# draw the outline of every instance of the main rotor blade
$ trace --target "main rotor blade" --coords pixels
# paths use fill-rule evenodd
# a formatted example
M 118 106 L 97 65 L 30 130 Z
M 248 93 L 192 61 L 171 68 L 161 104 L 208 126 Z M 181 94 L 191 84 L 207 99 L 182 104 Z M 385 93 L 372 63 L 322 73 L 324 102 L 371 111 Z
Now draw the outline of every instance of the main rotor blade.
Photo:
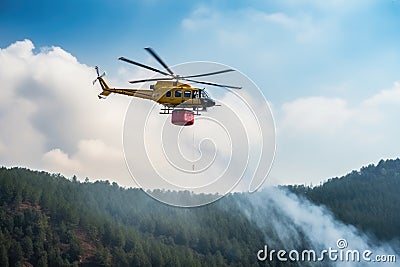
M 120 59 L 118 60 L 124 61 L 128 63 L 133 64 L 152 71 L 157 72 L 164 75 L 169 76 L 171 75 L 167 73 L 157 69 L 143 64 L 138 62 L 133 61 L 129 59 L 122 57 L 121 57 L 117 59 Z
M 242 89 L 242 87 L 232 86 L 228 85 L 224 85 L 215 83 L 200 81 L 193 80 L 189 79 L 181 79 L 184 80 L 196 83 L 202 84 L 215 86 L 220 87 L 230 88 L 233 89 Z
M 137 80 L 129 81 L 129 83 L 138 83 L 152 81 L 158 81 L 163 80 L 167 81 L 170 80 L 174 80 L 174 78 L 170 77 L 172 78 L 155 78 L 147 79 Z
M 233 69 L 225 69 L 227 70 L 223 70 L 214 72 L 206 73 L 202 74 L 194 75 L 179 77 L 180 78 L 182 79 L 189 78 L 201 77 L 215 75 L 224 73 L 234 71 Z
M 171 76 L 175 76 L 175 75 L 172 71 L 165 63 L 156 53 L 152 48 L 148 47 L 146 47 L 145 50 L 149 52 L 164 68 L 168 71 Z

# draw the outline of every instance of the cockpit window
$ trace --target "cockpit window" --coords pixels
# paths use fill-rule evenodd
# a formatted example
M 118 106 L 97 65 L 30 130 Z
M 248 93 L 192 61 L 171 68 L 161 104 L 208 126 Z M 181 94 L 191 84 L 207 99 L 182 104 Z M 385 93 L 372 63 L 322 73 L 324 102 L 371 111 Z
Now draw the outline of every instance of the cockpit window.
M 203 90 L 199 91 L 201 92 L 201 98 L 208 98 L 208 96 L 205 90 Z
M 187 90 L 185 91 L 184 92 L 184 98 L 190 98 L 191 96 L 191 91 Z
M 171 91 L 167 91 L 166 96 L 167 97 L 171 97 Z
M 182 97 L 182 91 L 180 90 L 176 90 L 174 95 L 176 96 L 174 97 Z

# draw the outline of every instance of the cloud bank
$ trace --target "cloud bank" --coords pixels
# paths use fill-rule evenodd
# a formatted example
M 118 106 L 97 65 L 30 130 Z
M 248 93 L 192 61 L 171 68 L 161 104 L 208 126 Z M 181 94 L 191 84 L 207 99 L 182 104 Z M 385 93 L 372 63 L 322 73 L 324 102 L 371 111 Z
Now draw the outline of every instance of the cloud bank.
M 396 81 L 391 88 L 385 89 L 364 99 L 353 102 L 343 98 L 314 96 L 299 98 L 283 104 L 281 109 L 277 110 L 277 134 L 278 138 L 277 163 L 275 177 L 281 182 L 290 181 L 286 177 L 291 177 L 293 182 L 301 183 L 305 180 L 318 183 L 320 179 L 343 175 L 354 169 L 358 169 L 362 166 L 378 161 L 383 158 L 397 158 L 400 147 L 397 137 L 400 133 L 400 127 L 395 123 L 397 115 L 400 111 L 400 84 Z M 283 169 L 291 164 L 292 169 Z M 308 177 L 304 177 L 304 173 L 308 173 Z M 297 173 L 303 174 L 303 178 Z
M 127 99 L 116 97 L 111 101 L 106 102 L 97 100 L 98 87 L 92 87 L 91 82 L 95 77 L 95 72 L 92 68 L 81 63 L 72 55 L 59 47 L 48 47 L 37 50 L 29 39 L 16 42 L 8 47 L 0 50 L 0 82 L 2 86 L 2 96 L 0 98 L 0 163 L 7 166 L 25 166 L 31 168 L 59 172 L 67 176 L 76 175 L 82 178 L 88 177 L 96 179 L 105 179 L 116 180 L 122 184 L 128 185 L 133 183 L 126 170 L 122 152 L 121 131 L 124 113 L 127 105 Z

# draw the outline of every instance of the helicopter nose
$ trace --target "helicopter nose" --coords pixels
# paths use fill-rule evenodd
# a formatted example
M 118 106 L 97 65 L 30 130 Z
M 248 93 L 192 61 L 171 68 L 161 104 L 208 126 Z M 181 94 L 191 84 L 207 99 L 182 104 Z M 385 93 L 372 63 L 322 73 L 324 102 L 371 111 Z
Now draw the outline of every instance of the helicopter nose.
M 207 106 L 210 107 L 215 106 L 216 103 L 215 102 L 213 99 L 208 98 L 207 101 L 208 99 L 207 104 Z

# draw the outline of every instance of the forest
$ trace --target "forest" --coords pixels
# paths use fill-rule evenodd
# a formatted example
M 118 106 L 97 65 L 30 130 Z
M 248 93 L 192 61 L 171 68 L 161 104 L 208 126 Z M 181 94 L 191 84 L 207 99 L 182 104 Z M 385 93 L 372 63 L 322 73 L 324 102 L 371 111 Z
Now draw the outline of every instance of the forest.
M 247 193 L 233 193 L 212 204 L 196 208 L 180 208 L 168 206 L 153 199 L 139 188 L 124 188 L 108 181 L 79 181 L 76 176 L 68 178 L 61 175 L 29 170 L 24 168 L 9 168 L 1 167 L 0 175 L 0 266 L 280 266 L 278 262 L 259 262 L 255 254 L 265 243 L 265 232 L 246 215 L 242 207 L 248 204 Z M 338 220 L 356 227 L 374 236 L 377 240 L 390 241 L 400 241 L 400 198 L 397 193 L 400 188 L 400 159 L 381 161 L 376 165 L 368 165 L 343 177 L 330 179 L 315 188 L 302 185 L 283 186 L 282 190 L 288 190 L 314 203 L 328 208 Z M 169 194 L 173 196 L 186 198 L 207 197 L 207 195 L 194 195 L 189 192 L 174 192 L 158 190 L 157 194 Z M 300 266 L 295 263 L 287 262 L 284 266 Z M 271 231 L 269 239 L 276 239 L 275 233 Z

